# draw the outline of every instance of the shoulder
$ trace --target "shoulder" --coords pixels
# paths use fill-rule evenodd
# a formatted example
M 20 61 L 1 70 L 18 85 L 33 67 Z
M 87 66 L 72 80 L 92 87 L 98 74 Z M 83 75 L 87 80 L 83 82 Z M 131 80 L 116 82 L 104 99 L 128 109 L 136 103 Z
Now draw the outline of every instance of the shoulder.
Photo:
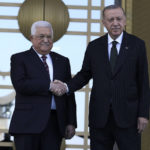
M 133 43 L 133 41 L 135 45 L 135 43 L 138 44 L 144 44 L 145 43 L 144 40 L 135 35 L 131 34 L 125 32 L 126 35 L 129 40 Z
M 50 52 L 50 56 L 56 58 L 56 59 L 65 60 L 69 60 L 68 57 L 66 57 L 58 53 L 54 52 Z
M 145 54 L 146 52 L 146 48 L 144 40 L 143 40 L 137 36 L 136 36 L 132 34 L 126 33 L 126 37 L 124 37 L 128 39 L 127 40 L 128 45 L 132 47 L 132 49 L 136 50 L 136 53 L 139 54 L 140 57 L 141 53 Z
M 31 50 L 27 50 L 25 51 L 16 53 L 11 56 L 11 59 L 18 58 L 19 59 L 20 57 L 20 59 L 24 58 L 24 57 L 29 55 Z
M 93 52 L 97 52 L 95 51 L 99 52 L 100 48 L 101 50 L 104 49 L 107 45 L 107 40 L 108 42 L 107 34 L 104 35 L 90 42 L 89 43 L 87 47 L 86 52 L 87 53 L 90 55 L 93 55 Z
M 89 41 L 89 45 L 101 45 L 99 44 L 103 43 L 107 41 L 107 35 L 109 34 L 106 34 L 102 36 L 98 38 L 97 38 L 94 40 L 90 42 Z
M 55 52 L 50 52 L 50 55 L 54 64 L 55 63 L 62 65 L 60 66 L 65 66 L 66 67 L 70 66 L 70 63 L 69 58 Z

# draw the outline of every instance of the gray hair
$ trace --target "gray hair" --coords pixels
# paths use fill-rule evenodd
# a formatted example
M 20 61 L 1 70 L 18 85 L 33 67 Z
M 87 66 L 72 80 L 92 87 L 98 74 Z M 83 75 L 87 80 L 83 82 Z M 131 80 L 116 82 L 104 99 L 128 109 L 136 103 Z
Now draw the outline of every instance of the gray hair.
M 105 11 L 107 10 L 120 8 L 123 12 L 124 15 L 126 16 L 124 9 L 119 5 L 108 5 L 110 6 L 106 6 L 103 10 L 102 15 L 103 19 L 105 15 Z
M 36 28 L 39 27 L 46 27 L 50 28 L 52 35 L 51 35 L 53 39 L 53 30 L 52 26 L 49 22 L 45 21 L 37 21 L 33 23 L 31 27 L 31 35 L 35 35 L 36 31 Z

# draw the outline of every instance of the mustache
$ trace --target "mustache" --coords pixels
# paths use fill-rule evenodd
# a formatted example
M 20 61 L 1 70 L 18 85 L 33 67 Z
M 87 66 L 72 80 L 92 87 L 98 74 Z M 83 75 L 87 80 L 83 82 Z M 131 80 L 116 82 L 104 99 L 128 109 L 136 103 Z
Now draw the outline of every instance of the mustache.
M 49 46 L 51 44 L 48 42 L 42 42 L 41 45 Z
M 120 29 L 120 27 L 113 27 L 110 29 Z

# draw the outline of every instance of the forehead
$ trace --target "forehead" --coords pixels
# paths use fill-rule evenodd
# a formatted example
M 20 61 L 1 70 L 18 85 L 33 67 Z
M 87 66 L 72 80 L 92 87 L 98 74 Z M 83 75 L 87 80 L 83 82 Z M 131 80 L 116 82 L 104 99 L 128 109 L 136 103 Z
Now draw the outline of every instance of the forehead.
M 51 34 L 51 31 L 49 27 L 36 27 L 36 34 Z
M 114 9 L 109 9 L 105 10 L 104 15 L 106 15 L 104 16 L 109 18 L 116 17 L 123 17 L 124 15 L 124 14 L 121 8 L 118 8 Z

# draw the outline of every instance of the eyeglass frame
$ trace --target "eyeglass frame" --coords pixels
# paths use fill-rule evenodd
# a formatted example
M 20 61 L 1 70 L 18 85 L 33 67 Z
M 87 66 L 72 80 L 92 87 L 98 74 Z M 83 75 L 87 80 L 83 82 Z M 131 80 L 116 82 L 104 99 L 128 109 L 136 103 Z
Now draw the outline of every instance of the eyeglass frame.
M 52 40 L 52 35 L 47 35 L 42 34 L 38 35 L 34 35 L 34 37 L 35 37 L 39 40 L 44 40 L 44 38 L 49 39 L 47 40 Z

